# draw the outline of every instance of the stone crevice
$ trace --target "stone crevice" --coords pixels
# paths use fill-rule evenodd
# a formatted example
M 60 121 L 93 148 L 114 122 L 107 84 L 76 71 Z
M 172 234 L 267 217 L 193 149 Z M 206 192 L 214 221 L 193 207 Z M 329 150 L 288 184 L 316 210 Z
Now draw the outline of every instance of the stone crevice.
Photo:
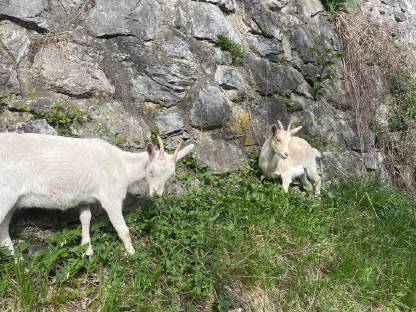
M 48 33 L 48 29 L 41 27 L 34 22 L 30 21 L 25 21 L 16 17 L 4 14 L 0 14 L 0 21 L 5 20 L 11 21 L 12 22 L 22 27 L 28 29 L 26 30 L 31 30 L 36 32 L 40 34 L 43 34 Z

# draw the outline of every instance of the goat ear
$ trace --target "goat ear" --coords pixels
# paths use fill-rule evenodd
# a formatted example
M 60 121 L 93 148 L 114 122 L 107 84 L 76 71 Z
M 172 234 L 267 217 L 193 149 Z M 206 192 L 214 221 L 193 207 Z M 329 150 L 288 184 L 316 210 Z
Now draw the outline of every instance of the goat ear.
M 152 161 L 155 155 L 155 152 L 154 147 L 152 143 L 148 143 L 146 147 L 146 150 L 148 154 L 150 162 L 151 161 Z
M 191 144 L 187 146 L 178 152 L 177 153 L 176 161 L 177 161 L 183 158 L 188 154 L 191 152 L 194 147 L 194 144 Z
M 298 132 L 302 127 L 303 126 L 300 126 L 296 128 L 290 130 L 290 134 L 294 134 Z
M 272 125 L 271 130 L 274 136 L 275 135 L 276 135 L 277 130 L 277 126 L 276 125 Z

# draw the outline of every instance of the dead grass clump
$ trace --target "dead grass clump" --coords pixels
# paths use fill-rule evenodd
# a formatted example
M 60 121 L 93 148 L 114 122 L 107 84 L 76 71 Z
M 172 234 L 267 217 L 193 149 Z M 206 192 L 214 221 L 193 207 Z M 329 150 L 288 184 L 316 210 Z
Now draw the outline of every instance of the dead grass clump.
M 372 150 L 377 147 L 383 151 L 391 174 L 412 191 L 416 191 L 416 157 L 415 126 L 414 117 L 412 113 L 416 108 L 416 80 L 409 79 L 409 70 L 405 63 L 402 51 L 395 43 L 384 26 L 372 21 L 362 12 L 354 13 L 334 13 L 332 18 L 336 29 L 341 38 L 344 48 L 343 66 L 347 89 L 349 96 L 349 103 L 354 111 L 362 150 Z M 374 131 L 377 133 L 376 147 L 371 139 Z M 380 119 L 381 111 L 387 111 L 386 116 Z M 400 127 L 394 126 L 399 123 Z

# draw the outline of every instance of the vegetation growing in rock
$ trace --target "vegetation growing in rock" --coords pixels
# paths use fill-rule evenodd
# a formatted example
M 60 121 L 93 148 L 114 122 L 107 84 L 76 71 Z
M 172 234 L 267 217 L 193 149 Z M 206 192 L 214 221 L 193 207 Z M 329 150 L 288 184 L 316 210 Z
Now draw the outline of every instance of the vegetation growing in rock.
M 230 52 L 232 59 L 232 64 L 235 65 L 240 65 L 243 54 L 243 50 L 240 44 L 234 41 L 234 40 L 223 35 L 219 35 L 218 37 L 217 44 L 222 50 Z
M 337 30 L 341 36 L 346 50 L 344 61 L 345 76 L 348 94 L 348 102 L 355 111 L 358 129 L 363 150 L 371 150 L 375 148 L 380 148 L 386 157 L 390 173 L 410 190 L 416 191 L 416 133 L 415 110 L 416 96 L 415 68 L 402 70 L 406 65 L 406 60 L 392 40 L 391 36 L 379 25 L 372 22 L 361 12 L 354 14 L 337 14 L 334 20 Z M 384 105 L 388 105 L 387 119 L 388 123 L 387 128 L 379 117 Z M 386 90 L 391 90 L 392 99 L 390 103 L 386 103 Z M 372 141 L 372 130 L 376 130 L 377 136 L 376 147 Z
M 22 100 L 13 107 L 8 107 L 12 102 L 16 100 L 17 96 L 13 94 L 2 99 L 0 104 L 2 108 L 22 113 L 28 113 L 39 119 L 45 119 L 49 125 L 56 129 L 59 135 L 67 136 L 71 136 L 74 128 L 76 129 L 87 122 L 91 119 L 88 113 L 77 107 L 68 103 L 62 99 L 53 103 L 48 111 L 36 111 L 31 108 L 25 100 Z M 32 90 L 31 92 L 36 92 Z
M 408 70 L 404 70 L 398 75 L 394 77 L 391 82 L 393 96 L 389 104 L 388 123 L 387 127 L 377 124 L 375 128 L 378 135 L 378 144 L 384 151 L 388 158 L 391 171 L 400 181 L 405 183 L 411 190 L 416 190 L 416 82 L 415 73 Z
M 286 109 L 288 113 L 292 113 L 295 112 L 300 111 L 304 108 L 302 106 L 297 103 L 296 103 L 290 99 L 291 92 L 282 92 L 279 94 L 275 94 L 274 96 L 277 100 L 279 102 L 285 105 Z
M 321 0 L 326 10 L 331 11 L 335 11 L 342 7 L 344 4 L 348 6 L 353 8 L 357 7 L 356 1 L 354 0 Z
M 313 64 L 319 69 L 319 73 L 317 74 L 316 78 L 313 82 L 312 87 L 314 91 L 314 97 L 316 98 L 318 94 L 322 94 L 328 96 L 330 95 L 330 90 L 324 86 L 324 83 L 331 80 L 335 78 L 335 64 L 343 55 L 343 51 L 334 51 L 331 49 L 318 45 L 313 46 L 310 51 L 314 54 L 314 60 Z
M 398 75 L 392 78 L 391 83 L 391 88 L 393 97 L 390 103 L 390 109 L 391 107 L 389 122 L 390 131 L 407 131 L 410 127 L 415 126 L 411 123 L 416 119 L 416 82 L 415 73 L 410 69 L 405 69 Z
M 60 100 L 52 105 L 49 111 L 41 113 L 41 117 L 43 117 L 48 123 L 50 125 L 56 129 L 59 134 L 64 136 L 68 136 L 72 135 L 72 129 L 77 128 L 89 120 L 89 114 L 75 106 L 69 104 L 62 100 Z
M 110 143 L 120 147 L 124 145 L 127 141 L 127 137 L 126 136 L 121 134 L 118 134 L 110 138 Z
M 345 184 L 335 184 L 325 190 L 321 198 L 311 198 L 305 193 L 293 191 L 285 194 L 278 183 L 263 178 L 256 169 L 247 166 L 241 173 L 215 177 L 191 158 L 187 161 L 187 171 L 178 172 L 177 176 L 188 190 L 178 196 L 164 196 L 127 215 L 127 220 L 138 253 L 127 258 L 115 232 L 106 217 L 92 224 L 92 237 L 96 254 L 90 259 L 82 256 L 85 247 L 79 247 L 80 226 L 58 231 L 46 238 L 33 237 L 30 246 L 36 242 L 47 245 L 33 256 L 15 262 L 4 254 L 0 258 L 0 310 L 70 310 L 80 306 L 87 310 L 116 311 L 193 311 L 202 306 L 215 311 L 228 311 L 234 308 L 277 311 L 333 310 L 342 311 L 385 310 L 413 309 L 416 303 L 414 295 L 416 280 L 415 254 L 414 250 L 416 221 L 414 212 L 415 198 L 393 187 L 370 181 L 350 181 Z M 22 242 L 17 248 L 26 255 L 29 243 Z M 195 188 L 195 177 L 200 185 Z
M 160 130 L 156 127 L 152 127 L 150 130 L 150 134 L 151 134 L 150 138 L 150 142 L 154 144 L 157 144 L 158 143 L 157 136 L 160 135 Z

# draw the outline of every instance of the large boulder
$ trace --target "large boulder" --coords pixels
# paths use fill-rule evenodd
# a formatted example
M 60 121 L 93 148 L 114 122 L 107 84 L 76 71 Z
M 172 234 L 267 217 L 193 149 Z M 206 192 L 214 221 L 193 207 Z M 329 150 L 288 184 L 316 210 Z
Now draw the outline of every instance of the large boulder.
M 20 94 L 20 85 L 18 78 L 17 68 L 22 59 L 28 55 L 30 42 L 27 30 L 18 25 L 8 21 L 4 21 L 0 23 L 0 97 L 4 97 L 13 94 Z
M 87 20 L 87 24 L 91 32 L 98 37 L 108 37 L 122 35 L 131 35 L 144 40 L 153 40 L 158 29 L 161 18 L 161 8 L 159 2 L 155 0 L 141 0 L 143 1 L 131 0 L 122 1 L 114 0 L 97 0 L 95 6 L 91 11 Z
M 48 27 L 48 22 L 49 8 L 47 0 L 8 0 L 0 2 L 0 19 L 7 19 L 11 20 L 28 28 L 33 29 L 39 31 L 45 31 Z
M 114 92 L 114 88 L 108 79 L 97 61 L 100 59 L 100 55 L 92 49 L 72 42 L 64 43 L 61 44 L 49 43 L 39 50 L 35 56 L 33 69 L 35 74 L 43 83 L 45 87 L 57 92 L 77 97 L 81 97 L 101 95 L 112 95 Z
M 282 26 L 279 21 L 279 20 L 275 14 L 269 10 L 264 6 L 263 0 L 245 0 L 244 2 L 247 10 L 254 21 L 259 30 L 262 35 L 268 38 L 275 38 L 282 41 L 283 35 Z
M 230 23 L 226 19 L 222 11 L 215 5 L 209 3 L 193 2 L 194 1 L 188 3 L 186 10 L 186 14 L 184 27 L 188 27 L 195 38 L 216 41 L 219 35 L 223 35 L 239 43 L 240 43 L 240 39 Z M 179 10 L 177 14 L 181 14 Z
M 17 76 L 15 60 L 4 50 L 0 50 L 0 98 L 8 96 L 14 94 L 20 93 L 20 85 Z
M 165 135 L 180 131 L 184 128 L 184 123 L 179 113 L 175 112 L 169 112 L 169 113 L 159 116 L 155 119 L 155 123 L 161 134 Z
M 210 129 L 220 127 L 225 124 L 229 117 L 231 112 L 230 105 L 222 90 L 215 86 L 209 85 L 200 89 L 198 94 L 195 98 L 192 105 L 191 114 L 191 125 L 196 128 Z
M 242 149 L 225 141 L 221 140 L 213 140 L 209 138 L 205 138 L 200 142 L 198 142 L 197 146 L 198 154 L 197 152 L 198 161 L 207 164 L 214 173 L 221 173 L 238 170 L 242 168 L 244 163 L 243 161 L 247 159 L 247 155 L 242 151 Z
M 197 79 L 198 64 L 195 57 L 191 51 L 189 43 L 178 37 L 172 37 L 169 41 L 165 42 L 160 49 L 160 45 L 148 45 L 140 56 L 134 49 L 129 52 L 133 54 L 136 53 L 134 61 L 140 71 L 132 80 L 132 97 L 140 102 L 151 102 L 161 104 L 167 107 L 173 106 L 183 100 L 189 90 L 194 84 Z
M 355 176 L 361 176 L 365 175 L 366 171 L 366 167 L 364 161 L 361 159 L 359 154 L 355 152 L 350 151 L 334 152 L 323 152 L 321 161 L 323 166 L 322 170 L 323 172 L 323 179 L 326 180 L 336 179 L 337 180 L 347 180 Z
M 307 85 L 302 74 L 298 71 L 289 65 L 285 65 L 277 64 L 253 57 L 249 57 L 247 60 L 247 65 L 253 76 L 256 85 L 256 89 L 263 95 L 271 95 L 277 92 L 285 92 L 291 90 L 295 90 L 306 85 Z

